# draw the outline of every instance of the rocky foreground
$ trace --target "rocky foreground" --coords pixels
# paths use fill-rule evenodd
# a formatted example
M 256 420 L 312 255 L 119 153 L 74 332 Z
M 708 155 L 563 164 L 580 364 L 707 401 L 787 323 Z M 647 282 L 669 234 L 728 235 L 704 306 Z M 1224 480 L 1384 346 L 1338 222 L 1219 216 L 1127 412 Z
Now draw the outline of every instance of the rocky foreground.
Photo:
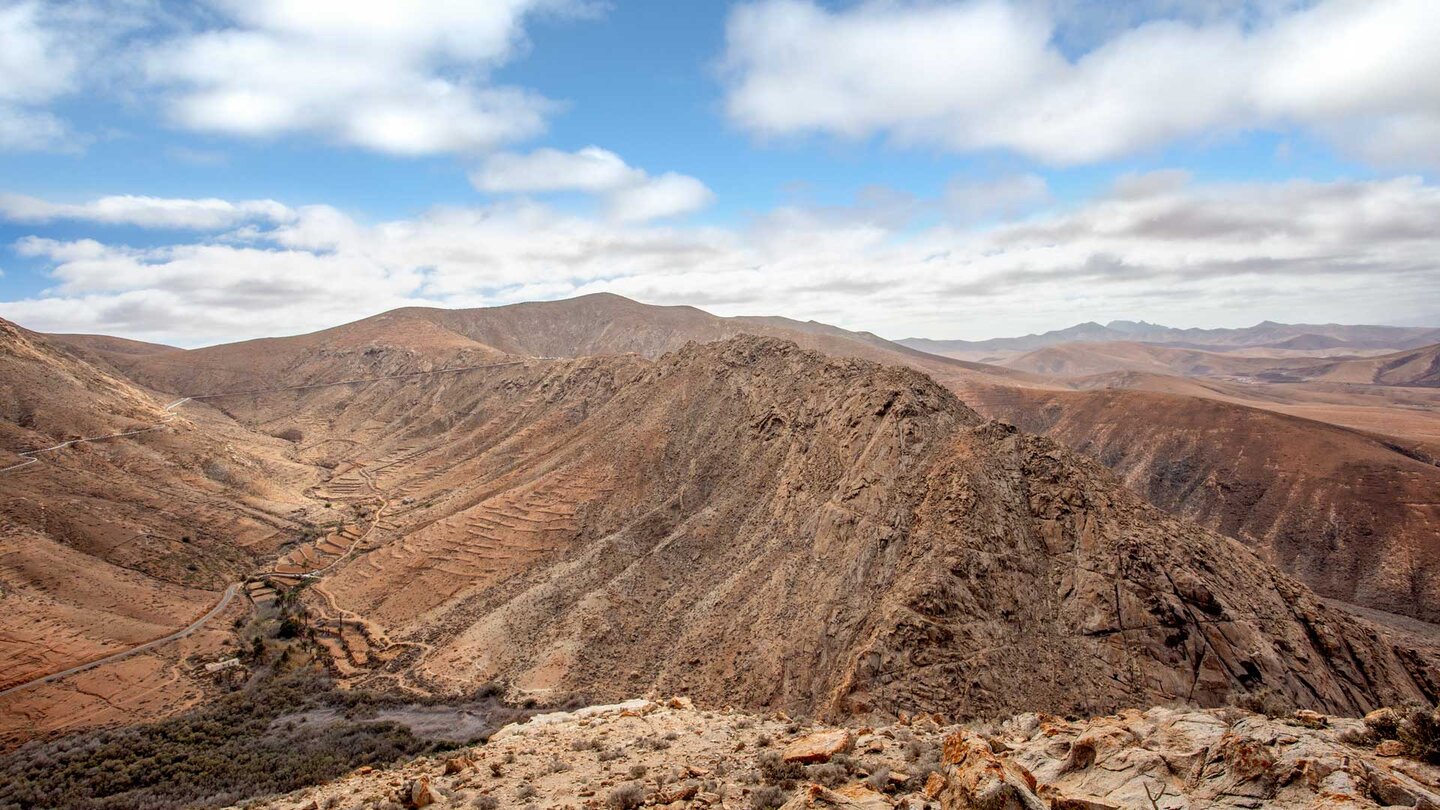
M 665 808 L 786 808 L 1043 810 L 1104 810 L 1108 808 L 1307 808 L 1440 807 L 1440 768 L 1412 758 L 1414 741 L 1393 739 L 1394 714 L 1382 709 L 1363 720 L 1330 717 L 1305 711 L 1279 719 L 1231 708 L 1205 710 L 1156 708 L 1082 720 L 1024 713 L 995 726 L 953 725 L 931 715 L 904 718 L 886 727 L 824 727 L 778 715 L 759 717 L 729 710 L 705 711 L 678 697 L 663 704 L 644 700 L 541 715 L 499 730 L 487 744 L 382 770 L 363 768 L 340 780 L 252 806 L 285 810 L 410 807 Z

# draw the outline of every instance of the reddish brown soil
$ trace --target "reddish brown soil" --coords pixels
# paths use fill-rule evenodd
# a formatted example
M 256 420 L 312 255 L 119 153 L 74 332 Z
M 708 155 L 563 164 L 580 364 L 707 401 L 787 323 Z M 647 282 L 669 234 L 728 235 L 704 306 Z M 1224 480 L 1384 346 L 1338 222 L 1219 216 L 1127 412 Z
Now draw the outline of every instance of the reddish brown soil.
M 1136 391 L 1048 392 L 998 388 L 976 394 L 979 408 L 1028 430 L 1044 433 L 1107 464 L 1135 490 L 1165 509 L 1250 543 L 1268 559 L 1327 595 L 1432 621 L 1440 620 L 1440 470 L 1431 445 L 1377 435 L 1215 400 Z

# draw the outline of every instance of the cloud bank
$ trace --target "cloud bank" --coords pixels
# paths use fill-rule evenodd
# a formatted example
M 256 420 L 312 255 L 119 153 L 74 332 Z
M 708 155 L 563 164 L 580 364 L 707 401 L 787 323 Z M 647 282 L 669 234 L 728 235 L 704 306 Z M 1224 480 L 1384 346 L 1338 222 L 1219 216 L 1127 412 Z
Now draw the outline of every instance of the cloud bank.
M 724 62 L 727 77 L 726 112 L 735 125 L 763 137 L 822 133 L 854 139 L 883 135 L 896 141 L 961 151 L 1005 149 L 1054 165 L 1073 165 L 1110 159 L 1184 139 L 1256 129 L 1305 128 L 1377 163 L 1437 167 L 1440 160 L 1440 83 L 1423 78 L 1440 74 L 1440 19 L 1431 0 L 1329 0 L 1268 14 L 1247 27 L 1243 15 L 1149 21 L 1113 32 L 1076 57 L 1061 49 L 1056 17 L 1040 5 L 986 0 L 952 3 L 868 1 L 834 10 L 810 0 L 762 0 L 738 7 L 729 17 Z
M 295 212 L 274 200 L 253 200 L 234 202 L 214 198 L 196 199 L 161 198 L 130 195 L 109 196 L 78 204 L 55 203 L 27 195 L 0 193 L 0 220 L 23 224 L 38 224 L 59 221 L 80 221 L 106 225 L 126 225 L 148 228 L 214 230 L 234 227 L 246 221 L 279 223 L 293 220 Z
M 51 107 L 64 98 L 89 89 L 110 96 L 120 87 L 131 100 L 157 107 L 171 125 L 185 130 L 253 139 L 299 134 L 392 155 L 476 154 L 541 134 L 559 104 L 529 89 L 493 82 L 491 73 L 526 52 L 525 24 L 541 15 L 592 16 L 600 9 L 586 0 L 496 0 L 468 3 L 412 3 L 263 0 L 212 0 L 203 4 L 169 6 L 125 0 L 25 0 L 0 3 L 0 150 L 72 149 L 77 137 Z
M 1140 317 L 1182 325 L 1245 324 L 1267 318 L 1433 322 L 1440 285 L 1433 258 L 1440 253 L 1440 190 L 1413 176 L 1384 181 L 1195 184 L 1181 172 L 1125 177 L 1105 194 L 1067 210 L 976 228 L 957 220 L 921 227 L 867 201 L 851 210 L 783 208 L 739 228 L 671 227 L 575 216 L 523 198 L 481 206 L 437 209 L 412 219 L 365 224 L 327 205 L 295 208 L 292 217 L 257 217 L 240 227 L 152 248 L 26 236 L 13 249 L 48 268 L 53 285 L 42 294 L 0 304 L 0 315 L 39 330 L 104 332 L 189 345 L 322 328 L 402 305 L 481 306 L 609 291 L 655 303 L 697 304 L 722 314 L 776 314 L 815 319 L 893 336 L 972 337 L 1023 332 L 1085 317 Z

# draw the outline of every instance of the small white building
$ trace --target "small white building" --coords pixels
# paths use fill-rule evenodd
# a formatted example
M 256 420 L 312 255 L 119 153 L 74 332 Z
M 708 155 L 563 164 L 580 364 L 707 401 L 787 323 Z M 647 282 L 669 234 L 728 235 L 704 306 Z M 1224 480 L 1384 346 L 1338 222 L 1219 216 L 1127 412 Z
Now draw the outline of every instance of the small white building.
M 226 670 L 240 666 L 240 662 L 239 658 L 232 657 L 232 658 L 208 664 L 204 666 L 206 673 L 213 673 Z

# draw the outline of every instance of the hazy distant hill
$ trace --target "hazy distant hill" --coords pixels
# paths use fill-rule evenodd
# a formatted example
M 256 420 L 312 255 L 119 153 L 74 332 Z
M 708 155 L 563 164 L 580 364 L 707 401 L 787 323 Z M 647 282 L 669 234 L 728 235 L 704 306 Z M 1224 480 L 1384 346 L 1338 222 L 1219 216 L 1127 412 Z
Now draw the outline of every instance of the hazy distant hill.
M 1066 343 L 1123 341 L 1172 344 L 1209 349 L 1255 347 L 1290 349 L 1345 348 L 1360 349 L 1407 349 L 1440 342 L 1440 328 L 1326 324 L 1285 324 L 1267 321 L 1246 328 L 1228 329 L 1179 329 L 1143 322 L 1117 320 L 1104 324 L 1089 322 L 1040 334 L 975 341 L 908 338 L 896 342 L 924 351 L 947 355 L 971 357 L 975 352 L 1023 352 Z

